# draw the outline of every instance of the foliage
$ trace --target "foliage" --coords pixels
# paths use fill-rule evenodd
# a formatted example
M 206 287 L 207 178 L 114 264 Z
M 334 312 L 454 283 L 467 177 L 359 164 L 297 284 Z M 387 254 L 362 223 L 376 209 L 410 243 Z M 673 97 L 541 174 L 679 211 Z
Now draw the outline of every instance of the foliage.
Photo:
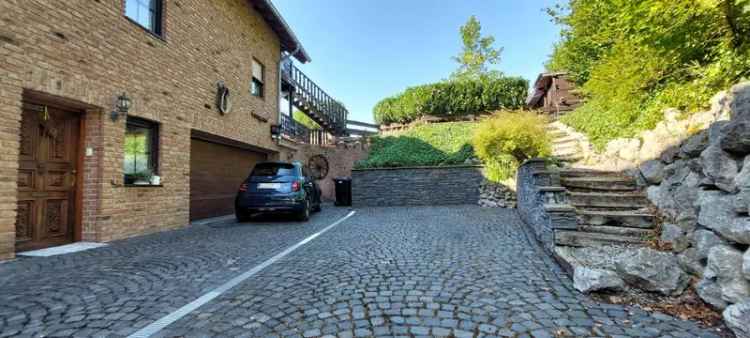
M 528 82 L 524 79 L 517 77 L 505 77 L 494 74 L 483 74 L 474 79 L 465 79 L 457 81 L 447 81 L 408 88 L 405 92 L 382 100 L 373 109 L 376 122 L 381 124 L 396 123 L 408 123 L 426 115 L 442 117 L 457 117 L 472 114 L 478 114 L 503 109 L 517 109 L 524 105 L 527 94 Z
M 298 110 L 295 110 L 292 116 L 294 121 L 295 121 L 303 125 L 309 129 L 313 130 L 317 130 L 320 129 L 320 126 L 303 112 Z
M 473 150 L 470 144 L 470 137 L 477 123 L 465 122 L 426 124 L 417 126 L 395 136 L 373 137 L 368 158 L 355 164 L 356 168 L 400 167 L 419 166 L 433 166 L 462 164 L 468 159 L 474 156 Z
M 712 94 L 750 75 L 750 0 L 570 0 L 567 6 L 561 6 L 548 10 L 554 20 L 562 26 L 562 35 L 547 65 L 550 71 L 567 71 L 580 86 L 587 100 L 579 109 L 564 117 L 563 121 L 586 133 L 595 145 L 601 147 L 614 138 L 631 136 L 642 130 L 653 128 L 663 117 L 662 110 L 669 107 L 690 111 L 705 108 Z
M 452 77 L 457 79 L 464 78 L 476 78 L 488 72 L 487 65 L 500 63 L 500 58 L 503 48 L 496 49 L 492 47 L 495 41 L 493 36 L 481 37 L 481 25 L 475 16 L 471 16 L 466 23 L 466 24 L 460 27 L 460 33 L 463 45 L 463 51 L 457 56 L 453 57 L 453 60 L 460 64 L 459 69 L 454 72 Z
M 519 164 L 529 158 L 549 156 L 551 149 L 551 143 L 546 131 L 547 121 L 542 117 L 532 112 L 524 111 L 504 111 L 496 114 L 492 117 L 481 122 L 475 131 L 472 140 L 472 144 L 478 157 L 484 162 L 487 177 L 494 181 L 500 181 L 513 176 Z

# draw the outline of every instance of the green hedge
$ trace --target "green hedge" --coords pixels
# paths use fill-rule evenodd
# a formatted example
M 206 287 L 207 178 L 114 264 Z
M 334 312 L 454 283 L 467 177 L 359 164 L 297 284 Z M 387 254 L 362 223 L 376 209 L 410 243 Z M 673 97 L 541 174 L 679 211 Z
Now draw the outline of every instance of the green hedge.
M 379 124 L 400 123 L 408 123 L 426 115 L 442 117 L 458 117 L 467 115 L 484 113 L 504 109 L 517 109 L 524 106 L 528 88 L 528 81 L 519 77 L 513 77 L 491 76 L 487 75 L 478 79 L 449 81 L 412 87 L 395 96 L 384 99 L 377 103 L 373 110 L 375 119 Z

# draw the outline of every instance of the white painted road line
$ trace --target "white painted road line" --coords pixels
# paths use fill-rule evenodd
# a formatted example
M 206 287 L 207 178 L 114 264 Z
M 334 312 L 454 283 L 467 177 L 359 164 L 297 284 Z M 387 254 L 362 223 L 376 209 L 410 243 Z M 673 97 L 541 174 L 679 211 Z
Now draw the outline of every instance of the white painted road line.
M 356 213 L 356 211 L 350 211 L 347 215 L 318 232 L 306 238 L 300 242 L 286 249 L 280 253 L 247 271 L 235 277 L 216 288 L 206 293 L 189 303 L 132 334 L 127 338 L 147 338 L 157 333 L 169 325 L 184 317 L 198 308 L 223 294 L 231 289 L 294 251 L 303 245 L 309 242 L 348 219 Z

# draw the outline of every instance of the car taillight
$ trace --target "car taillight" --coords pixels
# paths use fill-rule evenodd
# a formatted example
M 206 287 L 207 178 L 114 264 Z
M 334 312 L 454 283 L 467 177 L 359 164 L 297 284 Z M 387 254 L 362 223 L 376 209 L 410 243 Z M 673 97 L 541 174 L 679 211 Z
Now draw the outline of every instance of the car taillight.
M 240 185 L 239 190 L 241 192 L 246 192 L 248 188 L 248 185 L 245 183 L 244 183 Z
M 295 192 L 299 191 L 301 186 L 299 181 L 294 181 L 292 184 L 292 191 Z

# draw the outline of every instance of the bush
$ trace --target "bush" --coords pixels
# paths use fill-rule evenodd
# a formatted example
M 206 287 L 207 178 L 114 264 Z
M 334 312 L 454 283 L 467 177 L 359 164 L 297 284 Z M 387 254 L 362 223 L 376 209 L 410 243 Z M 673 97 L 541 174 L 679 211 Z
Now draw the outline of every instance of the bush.
M 491 117 L 481 122 L 475 131 L 472 140 L 472 144 L 476 154 L 485 164 L 486 177 L 493 181 L 501 181 L 511 177 L 515 174 L 517 168 L 520 163 L 530 158 L 548 156 L 551 151 L 550 139 L 546 132 L 546 119 L 532 112 L 518 111 L 507 111 L 498 113 Z
M 373 137 L 369 155 L 367 159 L 357 162 L 354 168 L 408 167 L 413 166 L 433 166 L 462 164 L 468 159 L 473 157 L 474 153 L 470 143 L 470 138 L 477 123 L 463 122 L 450 123 L 429 124 L 417 126 L 396 136 L 378 137 Z
M 444 117 L 457 117 L 472 114 L 478 114 L 503 109 L 519 109 L 525 104 L 529 82 L 519 77 L 505 77 L 497 75 L 483 75 L 476 79 L 467 79 L 441 82 L 437 83 L 412 87 L 395 96 L 384 99 L 377 103 L 373 110 L 375 120 L 380 124 L 412 122 L 425 115 Z

